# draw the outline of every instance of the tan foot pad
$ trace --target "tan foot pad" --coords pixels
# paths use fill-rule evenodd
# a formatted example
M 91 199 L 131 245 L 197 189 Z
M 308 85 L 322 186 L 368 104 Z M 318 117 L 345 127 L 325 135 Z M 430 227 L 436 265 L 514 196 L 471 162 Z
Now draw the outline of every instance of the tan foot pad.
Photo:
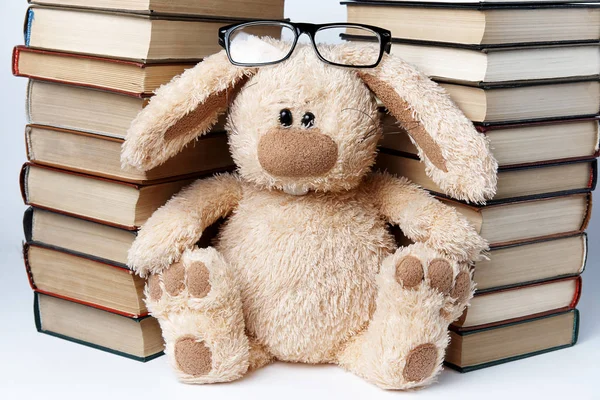
M 451 297 L 456 298 L 459 303 L 464 302 L 470 294 L 471 286 L 471 282 L 470 278 L 469 273 L 465 272 L 466 271 L 461 271 L 456 278 L 455 286 L 451 293 Z
M 435 289 L 444 294 L 449 293 L 452 287 L 453 277 L 453 271 L 451 266 L 446 260 L 440 259 L 435 259 L 430 262 L 428 270 L 428 275 L 431 287 Z
M 191 295 L 197 298 L 202 298 L 206 296 L 211 290 L 211 286 L 209 282 L 209 272 L 204 263 L 200 262 L 196 262 L 188 268 L 186 281 L 190 295 Z
M 397 282 L 404 286 L 406 288 L 411 288 L 415 287 L 421 283 L 424 278 L 424 274 L 423 269 L 421 262 L 418 258 L 411 256 L 406 256 L 399 261 L 396 267 L 396 273 L 395 275 Z
M 184 288 L 184 281 L 185 269 L 182 263 L 173 263 L 163 274 L 163 282 L 167 293 L 173 296 L 179 295 Z
M 175 345 L 174 356 L 178 367 L 185 373 L 196 377 L 208 374 L 212 368 L 212 354 L 210 349 L 202 341 L 198 342 L 194 337 L 190 336 L 179 338 Z
M 160 286 L 159 276 L 155 274 L 151 275 L 147 280 L 148 291 L 150 299 L 154 301 L 158 301 L 162 295 L 162 290 Z
M 436 366 L 437 360 L 437 349 L 435 345 L 429 343 L 420 345 L 413 349 L 407 356 L 405 367 L 403 371 L 403 375 L 406 380 L 410 382 L 416 382 L 421 381 L 431 376 Z

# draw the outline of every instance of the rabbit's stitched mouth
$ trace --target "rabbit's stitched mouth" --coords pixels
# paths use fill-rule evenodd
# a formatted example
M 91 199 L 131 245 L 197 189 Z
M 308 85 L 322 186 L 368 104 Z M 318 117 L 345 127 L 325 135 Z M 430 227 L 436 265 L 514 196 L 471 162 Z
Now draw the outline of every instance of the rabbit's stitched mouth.
M 265 171 L 274 176 L 281 177 L 290 177 L 297 178 L 322 176 L 333 168 L 338 158 L 338 146 L 332 139 L 315 128 L 309 129 L 278 128 L 270 131 L 261 137 L 258 146 L 258 159 Z

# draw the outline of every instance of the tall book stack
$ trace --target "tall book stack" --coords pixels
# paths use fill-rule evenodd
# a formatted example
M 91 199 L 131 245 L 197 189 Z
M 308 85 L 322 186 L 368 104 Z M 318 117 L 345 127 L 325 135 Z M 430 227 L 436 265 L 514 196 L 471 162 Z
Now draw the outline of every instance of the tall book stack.
M 600 108 L 599 55 L 600 9 L 594 4 L 554 4 L 530 1 L 526 3 L 485 1 L 481 2 L 408 2 L 397 1 L 346 1 L 348 21 L 382 26 L 390 30 L 393 37 L 392 53 L 419 68 L 441 84 L 482 134 L 489 138 L 493 152 L 499 163 L 497 195 L 484 206 L 466 204 L 446 197 L 426 175 L 416 149 L 404 131 L 391 118 L 386 122 L 378 162 L 379 168 L 405 176 L 437 195 L 469 218 L 490 245 L 489 260 L 476 263 L 474 270 L 477 292 L 465 314 L 451 326 L 451 344 L 445 357 L 448 365 L 464 372 L 571 346 L 577 341 L 579 314 L 575 308 L 581 291 L 581 273 L 585 266 L 587 240 L 585 230 L 591 211 L 591 193 L 596 184 L 598 147 L 598 113 Z
M 25 238 L 24 258 L 31 285 L 35 293 L 35 319 L 38 331 L 143 361 L 162 354 L 163 344 L 158 322 L 149 316 L 143 300 L 144 281 L 126 267 L 127 252 L 136 236 L 136 231 L 153 212 L 184 186 L 197 177 L 228 169 L 233 166 L 224 133 L 216 129 L 164 164 L 145 173 L 120 169 L 120 148 L 131 121 L 148 102 L 154 90 L 205 57 L 219 51 L 217 29 L 240 19 L 264 18 L 283 19 L 283 0 L 227 0 L 210 2 L 190 0 L 41 0 L 33 2 L 26 15 L 25 45 L 14 48 L 13 74 L 29 78 L 25 135 L 28 161 L 22 169 L 21 182 L 24 201 L 31 206 L 24 215 Z

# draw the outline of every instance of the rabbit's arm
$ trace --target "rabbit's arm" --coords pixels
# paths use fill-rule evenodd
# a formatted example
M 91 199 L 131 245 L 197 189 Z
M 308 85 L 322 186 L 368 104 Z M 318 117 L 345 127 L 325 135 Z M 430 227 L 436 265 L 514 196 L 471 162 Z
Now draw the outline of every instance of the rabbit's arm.
M 185 250 L 194 246 L 200 238 L 204 230 L 220 218 L 228 215 L 237 205 L 242 195 L 242 184 L 236 176 L 229 174 L 225 174 L 206 179 L 198 180 L 180 192 L 154 213 L 142 227 L 128 254 L 128 263 L 131 268 L 142 277 L 159 272 L 178 260 Z
M 366 183 L 366 192 L 384 217 L 391 223 L 399 225 L 405 235 L 410 239 L 416 242 L 421 242 L 434 249 L 440 251 L 448 257 L 457 261 L 466 262 L 474 261 L 480 258 L 482 252 L 488 248 L 487 243 L 467 220 L 453 208 L 442 203 L 437 200 L 424 190 L 404 178 L 396 178 L 388 174 L 371 174 Z

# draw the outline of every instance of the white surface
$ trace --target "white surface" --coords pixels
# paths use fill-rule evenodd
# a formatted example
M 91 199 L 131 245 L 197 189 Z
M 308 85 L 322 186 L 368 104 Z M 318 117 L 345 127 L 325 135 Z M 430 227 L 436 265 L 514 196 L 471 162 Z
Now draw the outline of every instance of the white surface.
M 598 246 L 600 235 L 600 218 L 594 217 L 589 230 L 590 246 L 589 262 L 584 277 L 584 289 L 580 307 L 582 318 L 579 343 L 572 348 L 467 374 L 444 371 L 436 385 L 416 392 L 400 393 L 383 391 L 334 366 L 317 366 L 277 364 L 264 368 L 235 383 L 204 386 L 186 386 L 176 381 L 163 357 L 146 364 L 140 363 L 36 333 L 32 313 L 32 295 L 27 282 L 20 253 L 22 236 L 21 225 L 23 206 L 19 195 L 18 176 L 21 164 L 25 159 L 23 140 L 25 79 L 11 77 L 9 65 L 12 46 L 22 43 L 22 22 L 26 7 L 26 0 L 3 0 L 0 6 L 0 83 L 2 134 L 2 154 L 0 158 L 0 186 L 3 195 L 0 216 L 0 298 L 2 306 L 0 314 L 0 399 L 138 399 L 158 399 L 197 398 L 226 400 L 242 398 L 281 399 L 350 399 L 411 398 L 520 399 L 528 397 L 539 399 L 600 399 L 600 294 L 600 253 Z M 345 20 L 345 10 L 334 0 L 288 0 L 286 15 L 296 21 L 332 22 Z

